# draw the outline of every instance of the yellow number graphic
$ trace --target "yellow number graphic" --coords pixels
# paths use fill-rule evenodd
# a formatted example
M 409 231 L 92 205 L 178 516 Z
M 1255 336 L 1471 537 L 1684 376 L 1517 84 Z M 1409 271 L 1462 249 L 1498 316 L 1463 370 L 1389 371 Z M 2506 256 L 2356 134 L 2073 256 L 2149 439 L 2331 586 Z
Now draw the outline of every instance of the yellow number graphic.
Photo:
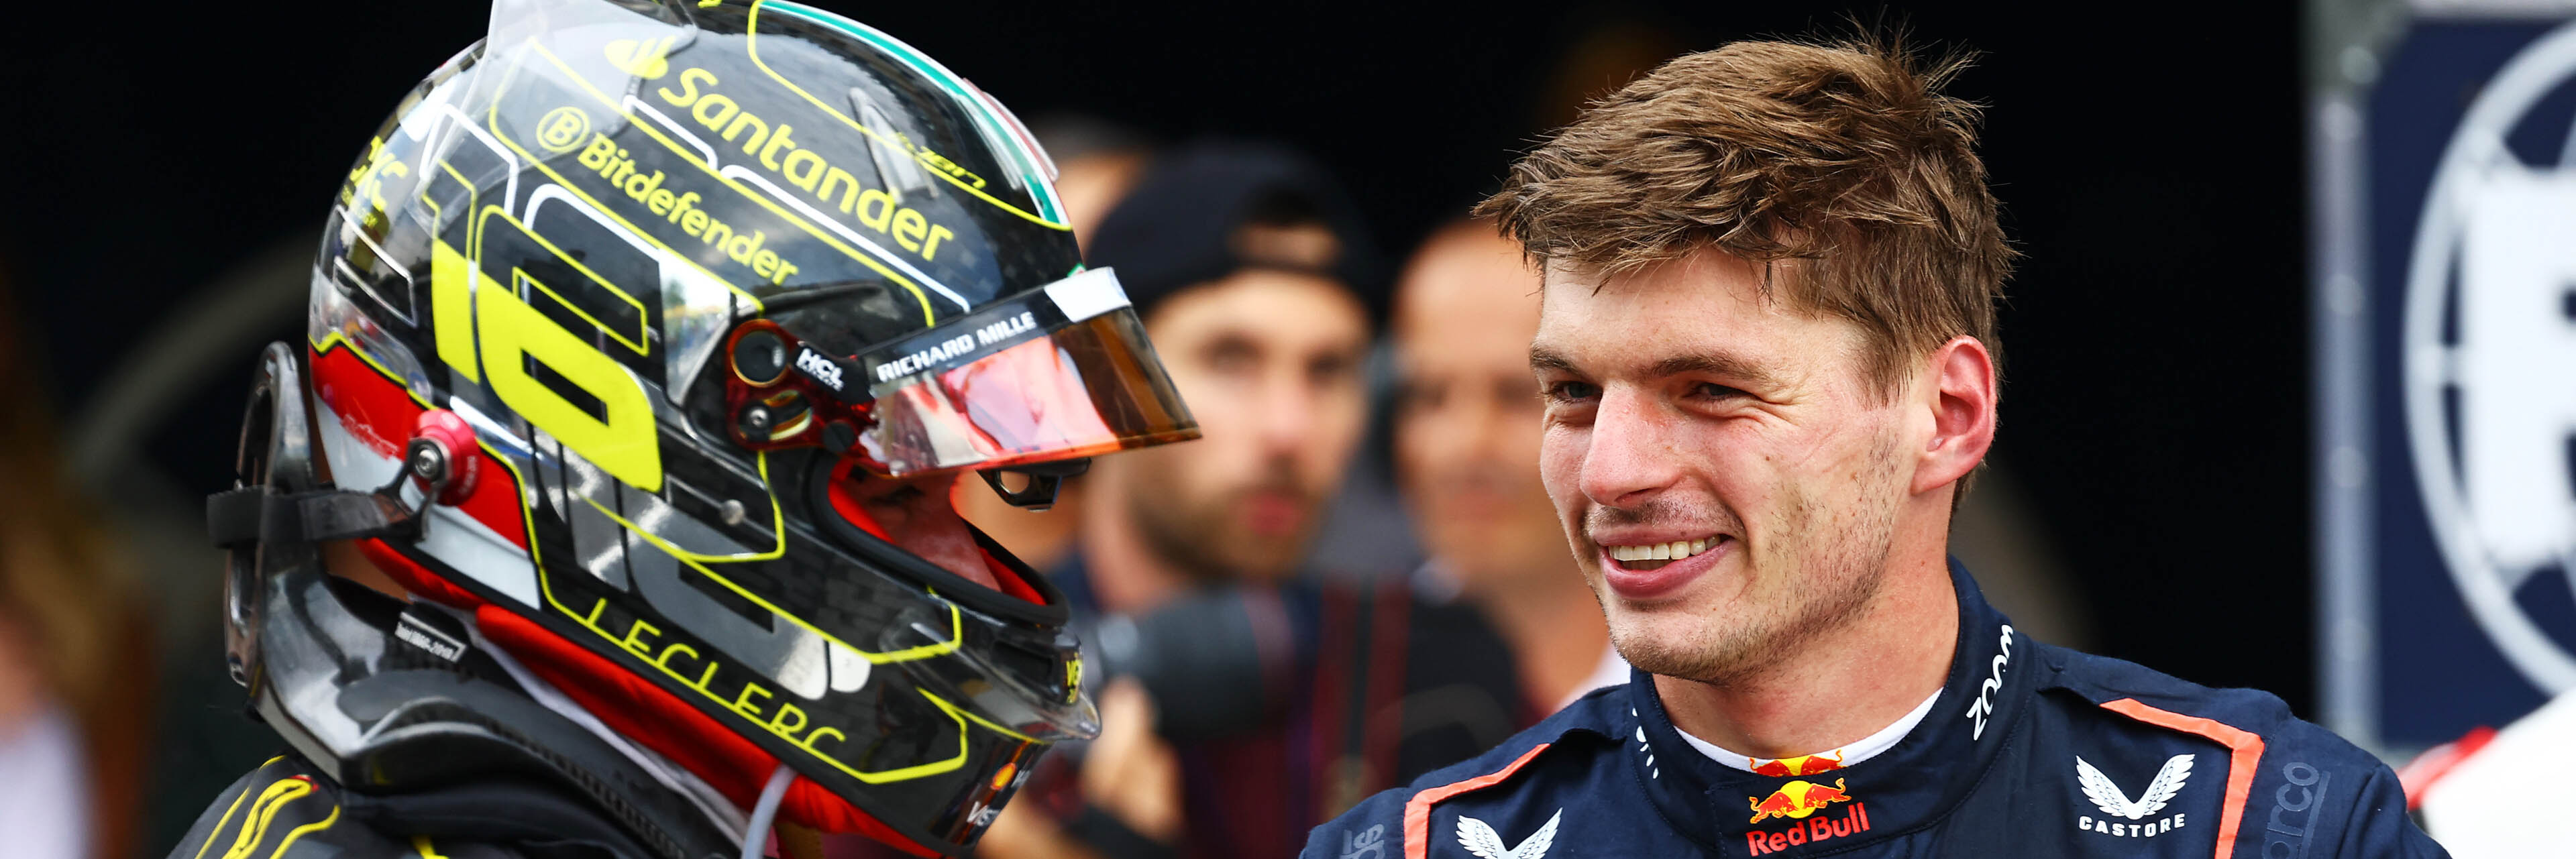
M 615 360 L 521 299 L 513 287 L 518 279 L 534 280 L 514 266 L 509 283 L 501 281 L 443 241 L 433 243 L 432 304 L 438 355 L 468 380 L 487 381 L 501 401 L 541 430 L 620 480 L 649 492 L 660 491 L 663 474 L 652 407 L 643 386 Z M 571 402 L 527 373 L 525 359 L 534 359 L 602 403 L 604 419 Z M 580 265 L 496 207 L 486 208 L 478 232 L 509 226 L 572 266 Z

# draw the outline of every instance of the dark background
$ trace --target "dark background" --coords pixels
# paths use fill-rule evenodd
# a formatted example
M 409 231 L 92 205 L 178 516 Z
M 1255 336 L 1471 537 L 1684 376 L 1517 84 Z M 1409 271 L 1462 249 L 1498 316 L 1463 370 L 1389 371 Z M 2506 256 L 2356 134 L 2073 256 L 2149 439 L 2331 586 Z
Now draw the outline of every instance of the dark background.
M 1562 70 L 1569 54 L 1611 42 L 1696 50 L 1745 36 L 1848 32 L 1847 18 L 1905 23 L 1917 45 L 1980 50 L 1985 57 L 1951 91 L 1990 105 L 1984 149 L 2010 234 L 2026 255 L 2002 317 L 2009 368 L 1998 457 L 2017 475 L 2094 621 L 2095 648 L 2206 684 L 2262 686 L 2312 716 L 2307 337 L 2297 12 L 2293 5 L 2150 4 L 2075 24 L 2061 7 L 1693 3 L 1593 7 L 1243 6 L 1220 10 L 822 2 L 915 44 L 1037 122 L 1072 111 L 1108 118 L 1167 140 L 1208 132 L 1284 138 L 1321 157 L 1354 186 L 1385 246 L 1401 249 L 1493 187 L 1507 162 L 1557 121 L 1548 91 L 1613 82 Z M 146 336 L 182 299 L 261 249 L 318 236 L 329 197 L 386 112 L 411 84 L 482 32 L 484 5 L 460 0 L 177 5 L 22 28 L 1 54 L 0 263 L 60 411 L 75 413 L 118 360 L 158 345 Z M 224 481 L 240 386 L 199 385 L 147 447 L 157 466 L 204 492 Z M 291 337 L 301 322 L 281 318 L 276 337 Z

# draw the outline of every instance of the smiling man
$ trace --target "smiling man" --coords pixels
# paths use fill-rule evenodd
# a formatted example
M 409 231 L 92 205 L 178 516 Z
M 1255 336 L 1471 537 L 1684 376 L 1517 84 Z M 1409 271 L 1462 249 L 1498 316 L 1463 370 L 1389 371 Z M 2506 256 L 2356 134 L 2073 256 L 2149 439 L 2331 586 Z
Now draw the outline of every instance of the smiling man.
M 2015 630 L 1946 551 L 1950 513 L 1995 438 L 1999 380 L 1994 307 L 2012 260 L 1974 146 L 1975 108 L 1937 90 L 1962 64 L 1924 65 L 1885 45 L 1745 42 L 1675 60 L 1595 106 L 1513 167 L 1503 190 L 1480 206 L 1542 267 L 1541 324 L 1528 353 L 1544 408 L 1540 476 L 1617 649 L 1637 670 L 1630 683 L 1591 694 L 1485 755 L 1375 797 L 1310 837 L 1307 857 L 1540 859 L 1546 855 L 2137 856 L 2441 856 L 2407 818 L 2395 779 L 2383 765 L 2256 691 L 2207 689 L 2133 665 L 2048 646 Z

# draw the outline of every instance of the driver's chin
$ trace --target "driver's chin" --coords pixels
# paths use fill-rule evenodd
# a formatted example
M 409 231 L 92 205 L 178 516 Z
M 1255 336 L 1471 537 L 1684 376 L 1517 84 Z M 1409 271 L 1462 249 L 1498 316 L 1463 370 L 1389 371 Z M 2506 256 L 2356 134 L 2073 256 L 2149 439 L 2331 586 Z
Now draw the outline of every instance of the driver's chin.
M 1769 665 L 1775 667 L 1793 661 L 1796 654 L 1772 653 L 1762 645 L 1774 637 L 1759 623 L 1735 613 L 1668 603 L 1646 608 L 1619 606 L 1607 610 L 1612 643 L 1631 664 L 1646 672 L 1705 682 L 1720 682 Z
M 1628 660 L 1651 672 L 1699 678 L 1722 656 L 1729 639 L 1747 633 L 1745 595 L 1722 592 L 1707 576 L 1684 586 L 1682 591 L 1646 601 L 1629 600 L 1608 587 L 1595 574 L 1592 583 L 1615 645 Z
M 956 511 L 952 492 L 957 478 L 954 473 L 909 479 L 868 478 L 856 493 L 895 546 L 964 579 L 991 589 L 999 586 L 965 520 Z
M 952 509 L 943 518 L 945 522 L 925 522 L 923 527 L 912 529 L 897 545 L 953 574 L 987 588 L 999 588 L 995 576 L 984 560 L 963 519 L 955 515 Z

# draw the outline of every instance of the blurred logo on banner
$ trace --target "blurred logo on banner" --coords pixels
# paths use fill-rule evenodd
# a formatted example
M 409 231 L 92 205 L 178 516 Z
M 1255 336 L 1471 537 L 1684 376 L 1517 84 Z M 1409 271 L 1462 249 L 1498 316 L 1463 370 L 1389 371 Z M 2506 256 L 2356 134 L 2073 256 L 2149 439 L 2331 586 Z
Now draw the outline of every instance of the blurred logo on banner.
M 2408 272 L 2403 321 L 2403 398 L 2412 462 L 2436 544 L 2475 620 L 2517 671 L 2548 693 L 2576 689 L 2576 655 L 2544 618 L 2566 616 L 2565 594 L 2576 587 L 2534 589 L 2545 577 L 2576 577 L 2576 129 L 2551 129 L 2550 147 L 2521 146 L 2532 113 L 2576 83 L 2576 28 L 2560 28 L 2514 57 L 2479 95 L 2454 133 L 2427 196 Z

